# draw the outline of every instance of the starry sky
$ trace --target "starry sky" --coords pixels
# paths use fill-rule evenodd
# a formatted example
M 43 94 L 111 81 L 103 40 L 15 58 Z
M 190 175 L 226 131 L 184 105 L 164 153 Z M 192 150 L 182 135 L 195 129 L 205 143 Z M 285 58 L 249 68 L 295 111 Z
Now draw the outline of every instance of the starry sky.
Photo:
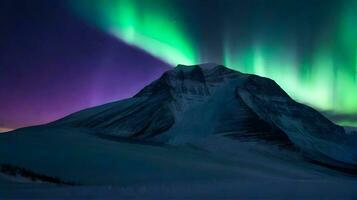
M 129 97 L 156 78 L 163 72 L 179 64 L 193 64 L 205 62 L 215 62 L 243 72 L 256 74 L 272 78 L 297 101 L 310 105 L 323 112 L 333 120 L 344 125 L 357 125 L 357 1 L 351 0 L 185 0 L 73 0 L 69 1 L 27 0 L 2 0 L 0 6 L 0 128 L 15 128 L 49 122 L 84 108 Z

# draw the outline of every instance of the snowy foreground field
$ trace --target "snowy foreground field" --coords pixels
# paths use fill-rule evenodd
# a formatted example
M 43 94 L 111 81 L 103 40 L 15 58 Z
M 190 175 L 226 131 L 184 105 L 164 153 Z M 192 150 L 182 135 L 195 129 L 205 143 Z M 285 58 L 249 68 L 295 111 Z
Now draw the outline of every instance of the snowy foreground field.
M 3 174 L 0 179 L 0 199 L 95 199 L 144 198 L 193 199 L 197 198 L 212 199 L 232 198 L 237 199 L 334 199 L 357 199 L 357 178 L 307 162 L 296 153 L 271 146 L 257 145 L 253 143 L 243 143 L 219 137 L 212 137 L 199 141 L 194 144 L 174 147 L 168 146 L 158 146 L 143 144 L 133 144 L 89 137 L 85 134 L 78 133 L 71 135 L 68 130 L 61 133 L 60 138 L 50 134 L 43 134 L 35 139 L 29 140 L 24 133 L 15 141 L 18 146 L 29 146 L 28 141 L 32 142 L 32 149 L 21 149 L 8 142 L 0 147 L 0 152 L 15 150 L 12 158 L 1 158 L 20 166 L 25 165 L 31 170 L 53 175 L 75 183 L 93 183 L 88 185 L 65 186 L 31 181 L 22 177 L 10 177 Z M 67 148 L 59 149 L 62 143 L 67 143 Z M 57 149 L 59 154 L 49 154 Z M 21 157 L 23 153 L 31 155 L 27 157 Z M 47 162 L 38 162 L 43 160 Z

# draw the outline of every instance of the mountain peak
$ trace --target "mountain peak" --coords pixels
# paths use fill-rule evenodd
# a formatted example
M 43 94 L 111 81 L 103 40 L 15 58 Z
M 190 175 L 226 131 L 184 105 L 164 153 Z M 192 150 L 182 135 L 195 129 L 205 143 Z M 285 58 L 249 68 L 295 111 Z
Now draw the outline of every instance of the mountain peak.
M 185 68 L 189 68 L 198 67 L 202 69 L 203 70 L 209 70 L 214 68 L 218 66 L 223 66 L 216 63 L 201 63 L 203 64 L 191 65 L 185 65 L 181 64 L 177 65 L 176 69 L 177 68 L 181 68 L 179 69 Z

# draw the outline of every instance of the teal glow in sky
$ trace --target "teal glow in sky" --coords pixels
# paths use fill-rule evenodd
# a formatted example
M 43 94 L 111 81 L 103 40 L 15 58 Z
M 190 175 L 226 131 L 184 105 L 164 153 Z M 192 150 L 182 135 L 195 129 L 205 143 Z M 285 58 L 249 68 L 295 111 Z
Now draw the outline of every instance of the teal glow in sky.
M 316 0 L 303 2 L 287 1 L 280 1 L 275 5 L 265 1 L 195 1 L 188 3 L 184 1 L 146 0 L 95 0 L 91 1 L 77 0 L 71 6 L 87 21 L 130 45 L 135 46 L 172 65 L 181 64 L 193 64 L 201 62 L 217 62 L 239 71 L 256 74 L 274 79 L 287 93 L 300 102 L 309 104 L 321 110 L 339 114 L 357 115 L 357 4 L 355 0 L 335 1 L 320 1 Z M 338 121 L 349 125 L 355 122 Z
M 356 24 L 357 20 L 357 10 L 356 1 L 346 1 L 340 5 L 341 12 L 336 13 L 337 16 L 336 21 L 322 27 L 322 31 L 317 40 L 313 44 L 309 54 L 305 57 L 299 56 L 296 43 L 293 45 L 282 38 L 281 40 L 265 41 L 259 38 L 247 48 L 243 49 L 236 43 L 234 43 L 235 38 L 231 36 L 225 38 L 224 49 L 224 62 L 227 66 L 231 66 L 236 70 L 268 77 L 273 79 L 294 98 L 301 102 L 309 104 L 321 110 L 330 111 L 337 113 L 352 114 L 357 113 L 357 28 Z
M 83 16 L 88 19 L 100 28 L 129 44 L 136 46 L 165 61 L 170 64 L 175 65 L 178 63 L 189 64 L 194 64 L 198 62 L 193 45 L 193 41 L 190 41 L 187 34 L 184 26 L 178 17 L 175 8 L 170 5 L 168 1 L 162 0 L 151 1 L 141 0 L 96 0 L 90 1 L 78 0 L 73 3 L 73 7 Z

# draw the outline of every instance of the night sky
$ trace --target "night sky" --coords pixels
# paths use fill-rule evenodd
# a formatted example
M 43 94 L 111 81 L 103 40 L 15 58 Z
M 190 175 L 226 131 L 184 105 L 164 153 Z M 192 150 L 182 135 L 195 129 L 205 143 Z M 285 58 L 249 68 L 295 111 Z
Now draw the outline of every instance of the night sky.
M 190 0 L 84 0 L 59 1 L 37 0 L 30 1 L 9 0 L 0 2 L 0 128 L 15 128 L 48 122 L 80 109 L 132 96 L 141 88 L 158 77 L 164 71 L 178 64 L 194 64 L 204 62 L 215 62 L 240 71 L 270 77 L 279 83 L 292 97 L 301 102 L 306 103 L 324 112 L 337 122 L 346 125 L 357 124 L 357 1 L 351 0 Z

